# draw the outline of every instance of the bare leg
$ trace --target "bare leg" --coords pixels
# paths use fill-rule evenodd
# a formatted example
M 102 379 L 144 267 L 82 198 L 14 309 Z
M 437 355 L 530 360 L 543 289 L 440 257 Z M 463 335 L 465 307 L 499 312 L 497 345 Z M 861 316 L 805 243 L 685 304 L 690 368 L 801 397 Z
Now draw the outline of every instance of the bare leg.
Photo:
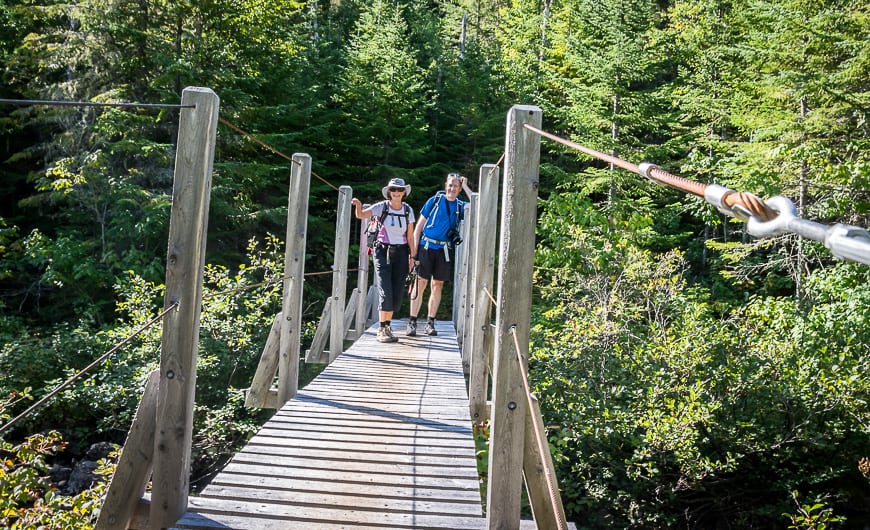
M 430 296 L 428 302 L 428 318 L 435 318 L 441 299 L 444 282 L 433 279 L 430 292 Z
M 416 298 L 412 299 L 410 305 L 410 316 L 415 318 L 419 315 L 419 311 L 422 305 L 423 298 L 423 294 L 425 290 L 428 283 L 427 279 L 417 277 Z M 433 286 L 434 288 L 434 281 Z

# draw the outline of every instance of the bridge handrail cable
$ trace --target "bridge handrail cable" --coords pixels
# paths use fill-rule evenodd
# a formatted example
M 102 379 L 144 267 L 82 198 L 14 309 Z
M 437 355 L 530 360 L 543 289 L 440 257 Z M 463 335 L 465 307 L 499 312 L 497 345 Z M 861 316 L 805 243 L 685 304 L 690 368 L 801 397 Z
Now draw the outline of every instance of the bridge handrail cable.
M 747 222 L 747 233 L 762 238 L 789 233 L 823 243 L 836 258 L 870 265 L 870 232 L 861 227 L 839 223 L 830 226 L 797 217 L 795 203 L 784 196 L 773 196 L 765 202 L 750 192 L 739 192 L 717 184 L 705 184 L 674 175 L 654 164 L 646 162 L 637 165 L 614 156 L 603 153 L 557 136 L 525 123 L 525 129 L 621 168 L 645 177 L 655 183 L 668 186 L 703 198 L 721 213 Z
M 4 432 L 10 428 L 22 419 L 26 417 L 50 399 L 66 388 L 82 376 L 101 364 L 114 353 L 133 339 L 156 323 L 164 316 L 174 309 L 178 308 L 180 302 L 176 301 L 149 321 L 85 367 L 81 369 L 25 410 L 2 426 L 0 426 L 0 433 Z

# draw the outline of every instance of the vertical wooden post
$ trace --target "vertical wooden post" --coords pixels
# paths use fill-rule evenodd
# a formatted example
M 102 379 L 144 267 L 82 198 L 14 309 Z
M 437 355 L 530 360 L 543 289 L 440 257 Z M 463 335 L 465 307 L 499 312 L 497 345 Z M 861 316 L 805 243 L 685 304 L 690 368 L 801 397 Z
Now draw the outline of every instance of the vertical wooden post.
M 366 327 L 366 302 L 368 290 L 368 273 L 370 260 L 368 254 L 368 249 L 366 232 L 367 224 L 366 220 L 360 223 L 359 240 L 359 252 L 358 263 L 357 288 L 360 293 L 357 299 L 357 303 L 355 319 L 355 328 L 356 334 L 355 339 L 359 339 L 364 334 Z M 368 207 L 368 204 L 364 204 L 363 208 Z
M 457 337 L 461 340 L 461 332 L 463 324 L 461 320 L 463 313 L 465 286 L 467 279 L 467 267 L 469 251 L 469 245 L 466 243 L 468 230 L 470 223 L 470 202 L 465 209 L 462 224 L 458 228 L 460 232 L 460 236 L 465 242 L 455 247 L 453 268 L 452 301 L 452 318 L 457 333 Z
M 311 169 L 311 157 L 307 154 L 295 153 L 292 158 L 290 185 L 288 195 L 288 211 L 286 232 L 283 295 L 282 304 L 282 318 L 280 327 L 277 404 L 279 408 L 297 394 L 299 369 L 302 317 L 302 301 L 307 229 L 308 205 Z
M 495 296 L 494 281 L 495 253 L 498 217 L 498 197 L 500 173 L 498 165 L 487 164 L 480 167 L 478 202 L 478 215 L 475 238 L 476 242 L 471 285 L 469 291 L 474 298 L 473 313 L 468 324 L 468 332 L 467 347 L 470 353 L 469 398 L 471 421 L 481 422 L 487 419 L 486 408 L 488 381 L 493 333 L 491 325 L 492 304 L 488 292 Z
M 465 247 L 461 264 L 462 268 L 461 283 L 456 286 L 460 291 L 459 311 L 456 328 L 464 373 L 468 375 L 470 368 L 470 351 L 467 347 L 468 328 L 470 321 L 469 316 L 473 313 L 474 295 L 470 290 L 473 284 L 473 265 L 476 253 L 476 229 L 479 212 L 479 193 L 472 193 L 462 232 L 463 242 L 461 246 Z
M 453 272 L 452 284 L 451 320 L 454 324 L 455 329 L 458 325 L 459 312 L 461 287 L 463 275 L 462 264 L 465 252 L 463 246 L 461 245 L 455 247 L 452 266 Z
M 168 246 L 165 307 L 177 302 L 178 308 L 164 316 L 157 404 L 157 424 L 155 440 L 150 519 L 152 528 L 170 528 L 187 509 L 197 359 L 208 214 L 219 102 L 218 96 L 208 88 L 187 87 L 182 95 Z
M 539 178 L 540 137 L 523 127 L 527 123 L 539 128 L 542 121 L 542 112 L 538 107 L 516 105 L 508 112 L 505 151 L 505 183 L 502 194 L 502 210 L 496 321 L 494 379 L 487 496 L 487 524 L 489 529 L 509 530 L 519 528 L 522 485 L 523 445 L 527 405 L 519 362 L 527 363 L 531 306 L 537 195 Z
M 350 221 L 352 190 L 351 186 L 341 186 L 339 190 L 337 212 L 332 294 L 329 360 L 330 364 L 343 350 L 343 343 L 345 335 L 344 322 L 348 253 L 349 255 Z

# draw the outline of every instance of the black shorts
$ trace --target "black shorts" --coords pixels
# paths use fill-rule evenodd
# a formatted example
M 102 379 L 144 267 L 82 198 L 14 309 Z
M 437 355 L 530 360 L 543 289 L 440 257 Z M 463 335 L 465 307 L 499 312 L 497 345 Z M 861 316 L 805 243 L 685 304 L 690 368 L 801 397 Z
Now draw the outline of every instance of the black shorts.
M 444 248 L 438 249 L 430 249 L 423 247 L 419 247 L 417 256 L 420 263 L 417 272 L 419 277 L 426 280 L 433 279 L 439 281 L 448 281 L 450 274 L 450 262 L 447 261 Z M 450 250 L 450 258 L 452 263 L 454 253 Z

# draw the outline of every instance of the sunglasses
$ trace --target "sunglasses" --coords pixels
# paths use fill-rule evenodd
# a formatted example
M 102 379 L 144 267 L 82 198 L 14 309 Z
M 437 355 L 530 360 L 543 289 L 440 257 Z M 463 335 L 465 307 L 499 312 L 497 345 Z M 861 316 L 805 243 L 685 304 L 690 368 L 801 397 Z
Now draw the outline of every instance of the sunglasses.
M 404 192 L 405 190 L 405 188 L 395 187 L 392 187 L 388 188 L 389 193 L 390 192 Z
M 451 179 L 460 179 L 461 177 L 462 176 L 458 173 L 449 173 L 447 177 Z

